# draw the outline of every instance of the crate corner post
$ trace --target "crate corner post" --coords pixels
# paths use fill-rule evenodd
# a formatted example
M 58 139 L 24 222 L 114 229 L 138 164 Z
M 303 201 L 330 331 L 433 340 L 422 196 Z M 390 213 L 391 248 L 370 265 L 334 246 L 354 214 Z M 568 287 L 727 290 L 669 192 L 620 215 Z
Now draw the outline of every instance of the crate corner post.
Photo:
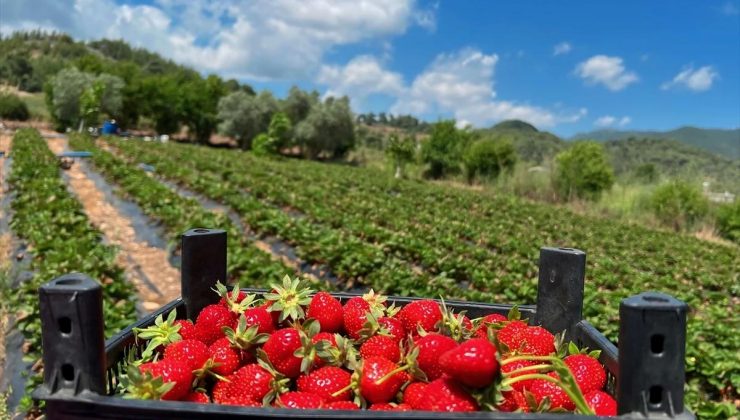
M 218 296 L 212 290 L 218 281 L 225 284 L 227 280 L 227 235 L 224 230 L 214 229 L 197 228 L 189 230 L 182 234 L 181 292 L 183 301 L 185 305 L 188 318 L 195 321 L 202 308 L 218 301 Z
M 540 251 L 538 283 L 535 324 L 543 327 L 550 331 L 557 332 L 565 331 L 565 340 L 573 340 L 576 326 L 582 319 L 586 262 L 586 253 L 578 249 L 568 248 L 542 247 Z

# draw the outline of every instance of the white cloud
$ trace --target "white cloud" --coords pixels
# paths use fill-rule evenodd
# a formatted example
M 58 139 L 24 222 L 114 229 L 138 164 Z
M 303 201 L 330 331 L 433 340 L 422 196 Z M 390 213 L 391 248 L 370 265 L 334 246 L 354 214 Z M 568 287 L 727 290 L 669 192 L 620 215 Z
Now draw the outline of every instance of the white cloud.
M 740 10 L 737 5 L 735 5 L 732 1 L 728 1 L 724 3 L 720 9 L 721 13 L 728 16 L 735 16 L 739 14 L 740 14 Z
M 609 115 L 605 115 L 596 119 L 594 123 L 595 126 L 604 128 L 608 127 L 617 126 L 622 127 L 627 125 L 631 122 L 631 118 L 628 116 L 624 116 L 620 118 Z
M 700 92 L 708 90 L 712 87 L 714 80 L 719 79 L 719 73 L 711 66 L 704 66 L 698 69 L 694 70 L 693 66 L 687 66 L 671 80 L 666 82 L 661 85 L 661 90 L 668 90 L 674 88 L 685 88 L 695 92 Z
M 589 84 L 602 84 L 610 90 L 615 91 L 621 90 L 638 80 L 637 74 L 626 69 L 623 63 L 623 59 L 619 57 L 612 57 L 604 55 L 596 55 L 581 63 L 576 66 L 575 73 Z
M 375 57 L 365 55 L 354 58 L 343 67 L 337 66 L 323 66 L 319 72 L 316 81 L 321 84 L 328 86 L 325 96 L 337 96 L 348 95 L 356 102 L 361 102 L 368 96 L 374 94 L 384 94 L 396 96 L 401 95 L 404 89 L 402 76 L 398 73 L 385 70 L 382 65 Z
M 436 21 L 434 9 L 419 10 L 414 0 L 258 0 L 246 2 L 237 0 L 156 0 L 153 5 L 118 4 L 112 0 L 3 0 L 3 32 L 39 26 L 61 30 L 81 39 L 122 38 L 137 46 L 145 47 L 200 70 L 217 72 L 228 77 L 263 79 L 308 78 L 319 69 L 325 52 L 336 46 L 351 44 L 371 39 L 382 39 L 403 33 L 410 25 L 417 24 L 432 29 Z
M 561 42 L 554 46 L 553 51 L 553 56 L 559 56 L 557 55 L 567 54 L 572 50 L 572 46 L 570 43 L 566 42 Z

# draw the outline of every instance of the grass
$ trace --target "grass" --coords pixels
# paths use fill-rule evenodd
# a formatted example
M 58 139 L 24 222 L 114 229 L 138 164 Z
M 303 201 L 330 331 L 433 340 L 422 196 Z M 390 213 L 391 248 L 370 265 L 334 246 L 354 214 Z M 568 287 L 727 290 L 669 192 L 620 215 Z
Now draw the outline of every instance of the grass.
M 46 106 L 44 95 L 44 93 L 41 92 L 37 93 L 30 93 L 22 95 L 21 98 L 26 104 L 28 108 L 31 115 L 31 119 L 35 120 L 39 120 L 46 121 L 50 120 L 50 115 Z

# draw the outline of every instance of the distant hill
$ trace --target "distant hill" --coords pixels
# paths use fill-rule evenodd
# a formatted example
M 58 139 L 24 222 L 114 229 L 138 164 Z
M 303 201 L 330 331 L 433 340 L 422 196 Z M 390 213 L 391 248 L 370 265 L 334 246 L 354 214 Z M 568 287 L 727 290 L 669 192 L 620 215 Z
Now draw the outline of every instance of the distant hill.
M 518 120 L 508 120 L 499 123 L 490 128 L 477 130 L 483 135 L 500 136 L 504 136 L 510 139 L 513 143 L 521 159 L 537 164 L 541 164 L 567 147 L 567 143 L 555 135 L 545 131 L 540 131 L 531 124 Z
M 726 157 L 734 159 L 740 158 L 740 128 L 736 129 L 708 129 L 692 127 L 688 126 L 669 131 L 634 131 L 608 130 L 598 130 L 586 133 L 581 133 L 572 137 L 571 140 L 586 139 L 590 139 L 599 141 L 620 140 L 631 138 L 643 138 L 672 139 Z

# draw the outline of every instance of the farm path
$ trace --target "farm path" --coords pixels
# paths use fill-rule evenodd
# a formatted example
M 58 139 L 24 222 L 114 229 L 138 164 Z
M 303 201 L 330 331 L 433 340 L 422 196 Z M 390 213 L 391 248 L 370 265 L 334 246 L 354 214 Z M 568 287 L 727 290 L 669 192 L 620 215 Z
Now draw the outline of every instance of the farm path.
M 67 172 L 70 187 L 81 203 L 89 219 L 104 235 L 109 243 L 119 248 L 118 262 L 124 269 L 127 277 L 137 288 L 141 309 L 146 312 L 150 312 L 180 296 L 180 271 L 171 266 L 168 257 L 168 252 L 164 249 L 152 246 L 138 238 L 131 219 L 126 216 L 108 201 L 104 193 L 88 175 L 79 163 L 75 162 Z M 67 138 L 48 139 L 49 148 L 56 154 L 67 150 Z
M 0 134 L 0 152 L 4 152 L 6 156 L 0 157 L 0 202 L 2 202 L 5 191 L 7 179 L 5 179 L 6 175 L 5 166 L 6 158 L 10 153 L 10 149 L 12 141 L 12 133 L 1 129 Z M 5 296 L 3 296 L 3 300 L 0 304 L 0 378 L 3 377 L 5 362 L 5 349 L 6 333 L 8 329 L 9 315 L 6 310 L 5 301 Z M 0 275 L 10 269 L 11 237 L 9 232 L 0 232 Z M 2 206 L 0 206 L 0 220 L 4 220 L 7 217 Z M 4 402 L 0 400 L 0 404 Z

